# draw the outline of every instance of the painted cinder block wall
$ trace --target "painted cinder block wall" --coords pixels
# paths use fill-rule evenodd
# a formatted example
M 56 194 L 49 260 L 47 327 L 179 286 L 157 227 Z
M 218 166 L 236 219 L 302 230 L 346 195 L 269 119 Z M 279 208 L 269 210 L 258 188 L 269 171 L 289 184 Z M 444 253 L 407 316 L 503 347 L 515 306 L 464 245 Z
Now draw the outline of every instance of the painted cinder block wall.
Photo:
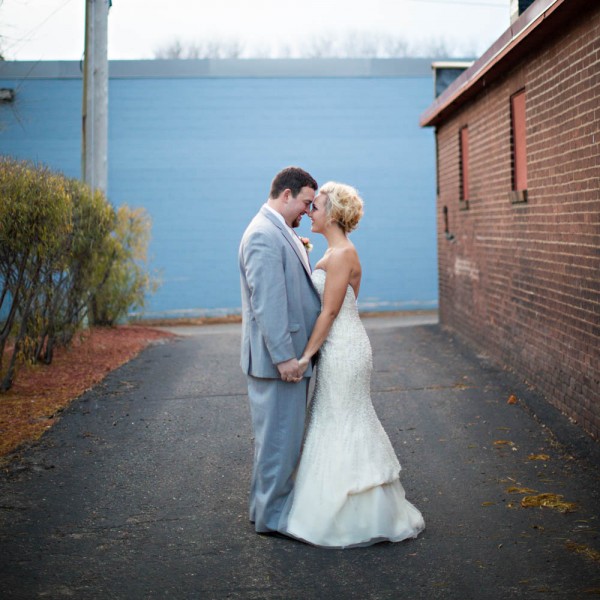
M 393 59 L 225 59 L 110 61 L 109 102 L 108 197 L 113 203 L 145 208 L 152 220 L 152 237 L 149 252 L 151 270 L 157 269 L 162 285 L 149 299 L 143 316 L 154 318 L 201 317 L 240 313 L 240 294 L 237 252 L 243 231 L 267 196 L 272 176 L 285 165 L 298 164 L 310 171 L 320 183 L 333 179 L 356 185 L 365 200 L 365 217 L 352 235 L 361 257 L 364 273 L 359 304 L 361 311 L 430 309 L 437 307 L 437 265 L 435 233 L 435 159 L 433 131 L 418 127 L 418 117 L 427 105 L 432 93 L 431 58 Z M 76 61 L 20 62 L 0 61 L 0 87 L 15 89 L 14 103 L 0 103 L 0 154 L 40 162 L 75 178 L 80 174 L 81 101 L 82 87 L 80 65 Z M 310 232 L 309 220 L 304 218 L 299 231 L 314 242 L 313 265 L 327 248 L 323 237 Z
M 437 204 L 440 323 L 467 338 L 471 344 L 524 377 L 544 394 L 549 402 L 574 419 L 594 438 L 600 434 L 600 6 L 594 3 L 514 64 L 506 73 L 437 126 L 438 192 Z M 510 96 L 525 87 L 526 97 L 527 203 L 511 205 L 511 131 Z M 467 209 L 461 209 L 459 199 L 459 129 L 466 125 L 469 130 L 470 198 Z M 445 235 L 444 206 L 448 211 L 448 227 L 453 239 Z

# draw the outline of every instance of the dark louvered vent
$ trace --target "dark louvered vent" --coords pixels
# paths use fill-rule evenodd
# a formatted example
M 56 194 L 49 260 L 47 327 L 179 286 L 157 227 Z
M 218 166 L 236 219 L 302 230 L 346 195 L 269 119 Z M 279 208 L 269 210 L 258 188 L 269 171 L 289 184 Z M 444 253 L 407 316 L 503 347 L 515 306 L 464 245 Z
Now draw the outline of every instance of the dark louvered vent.
M 531 5 L 536 1 L 534 0 L 510 0 L 510 18 L 511 24 Z

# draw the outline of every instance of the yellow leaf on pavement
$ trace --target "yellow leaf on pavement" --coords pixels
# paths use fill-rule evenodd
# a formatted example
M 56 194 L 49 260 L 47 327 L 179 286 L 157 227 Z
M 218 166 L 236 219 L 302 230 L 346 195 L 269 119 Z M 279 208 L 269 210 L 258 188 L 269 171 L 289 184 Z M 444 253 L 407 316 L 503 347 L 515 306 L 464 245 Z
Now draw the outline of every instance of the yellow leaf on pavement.
M 507 493 L 512 493 L 529 494 L 536 493 L 536 490 L 524 487 L 517 487 L 513 486 L 506 489 Z
M 546 507 L 555 509 L 563 513 L 572 512 L 577 510 L 577 504 L 570 502 L 562 501 L 563 496 L 561 495 L 550 493 L 544 493 L 536 496 L 525 496 L 521 501 L 521 505 L 524 507 Z
M 532 460 L 547 461 L 550 459 L 550 456 L 546 454 L 532 454 L 528 456 L 528 460 Z
M 594 561 L 600 563 L 600 552 L 583 544 L 579 544 L 570 540 L 565 543 L 566 548 L 571 551 L 584 556 L 589 559 Z

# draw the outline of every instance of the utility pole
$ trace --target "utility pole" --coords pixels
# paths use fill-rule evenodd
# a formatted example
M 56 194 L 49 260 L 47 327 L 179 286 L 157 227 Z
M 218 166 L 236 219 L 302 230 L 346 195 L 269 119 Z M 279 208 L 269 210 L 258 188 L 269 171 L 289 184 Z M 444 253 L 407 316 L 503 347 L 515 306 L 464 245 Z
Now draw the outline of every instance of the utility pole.
M 94 191 L 98 189 L 106 193 L 107 187 L 108 161 L 108 69 L 107 46 L 109 0 L 86 0 L 85 33 L 82 116 L 82 178 Z

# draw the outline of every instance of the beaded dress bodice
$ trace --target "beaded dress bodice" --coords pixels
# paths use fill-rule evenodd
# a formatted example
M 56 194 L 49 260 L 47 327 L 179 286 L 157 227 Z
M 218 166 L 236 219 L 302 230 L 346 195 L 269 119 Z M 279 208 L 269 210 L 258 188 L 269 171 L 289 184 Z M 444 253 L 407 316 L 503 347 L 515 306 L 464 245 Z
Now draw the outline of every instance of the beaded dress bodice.
M 360 318 L 353 288 L 349 284 L 341 308 L 333 323 L 328 336 L 319 352 L 319 362 L 322 370 L 330 358 L 338 374 L 337 380 L 347 380 L 348 375 L 352 385 L 361 383 L 361 389 L 368 394 L 369 390 L 372 365 L 372 354 L 370 342 Z M 325 287 L 326 271 L 317 268 L 312 275 L 313 282 L 320 296 L 322 303 Z
M 337 447 L 329 449 L 345 457 L 348 462 L 347 475 L 352 481 L 350 488 L 357 490 L 373 485 L 373 475 L 376 481 L 388 481 L 397 477 L 400 470 L 400 465 L 374 410 L 370 395 L 370 386 L 372 367 L 372 354 L 370 342 L 359 315 L 353 288 L 348 286 L 342 306 L 318 355 L 316 382 L 310 410 L 309 431 L 313 430 L 314 437 L 320 441 L 327 440 Z M 326 272 L 317 268 L 311 276 L 322 300 L 325 286 Z M 314 461 L 327 460 L 327 456 L 309 444 L 305 448 L 305 453 L 315 451 Z M 364 444 L 361 449 L 355 448 L 356 431 L 363 432 L 360 436 Z M 374 473 L 371 460 L 365 460 L 365 451 L 375 460 L 376 470 L 379 474 Z

